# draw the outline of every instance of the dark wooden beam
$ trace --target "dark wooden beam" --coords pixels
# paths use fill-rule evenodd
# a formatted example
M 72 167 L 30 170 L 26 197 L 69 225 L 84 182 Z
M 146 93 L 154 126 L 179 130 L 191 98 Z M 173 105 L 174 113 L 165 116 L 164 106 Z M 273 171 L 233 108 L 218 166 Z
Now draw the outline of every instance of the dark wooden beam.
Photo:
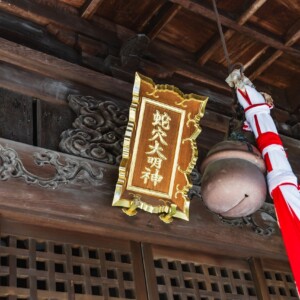
M 61 78 L 59 79 L 52 78 L 50 73 L 49 76 L 44 75 L 4 62 L 0 61 L 0 87 L 25 95 L 40 99 L 54 104 L 58 106 L 67 104 L 66 100 L 69 94 L 76 94 L 96 96 L 102 96 L 103 92 L 99 86 L 100 89 L 87 85 L 83 85 L 70 80 Z M 113 98 L 120 100 L 115 96 L 110 96 Z M 130 85 L 128 83 L 128 89 L 130 89 Z
M 0 86 L 19 93 L 41 99 L 57 105 L 66 104 L 66 99 L 69 94 L 77 94 L 98 96 L 104 93 L 108 98 L 120 101 L 121 99 L 129 104 L 131 100 L 131 96 L 132 84 L 79 66 L 13 43 L 0 38 Z M 208 106 L 209 109 L 227 113 L 230 105 L 230 100 L 226 96 L 203 89 L 193 84 L 184 85 L 182 81 L 163 80 L 164 83 L 175 84 L 180 88 L 182 87 L 186 92 L 193 92 L 208 95 L 210 99 Z M 228 120 L 224 115 L 220 120 L 221 115 L 212 112 L 205 117 L 206 126 L 225 132 Z M 207 80 L 206 75 L 199 73 L 199 75 L 203 80 Z
M 150 25 L 146 27 L 144 31 L 148 37 L 152 40 L 160 33 L 163 29 L 176 15 L 181 8 L 181 6 L 173 3 L 167 2 L 162 7 L 158 13 L 154 18 L 154 20 L 150 20 L 149 24 Z
M 57 189 L 45 188 L 35 185 L 29 185 L 22 179 L 9 178 L 6 182 L 1 181 L 0 198 L 0 214 L 5 218 L 9 218 L 34 225 L 41 225 L 53 228 L 77 231 L 83 233 L 91 232 L 104 237 L 113 237 L 117 239 L 140 241 L 198 251 L 208 251 L 212 253 L 229 253 L 238 257 L 261 256 L 286 260 L 283 243 L 278 230 L 270 237 L 263 237 L 258 235 L 248 227 L 240 228 L 223 224 L 216 215 L 208 212 L 199 198 L 194 197 L 191 203 L 190 214 L 190 221 L 175 220 L 171 225 L 164 224 L 157 216 L 139 211 L 135 217 L 129 217 L 122 212 L 120 208 L 111 206 L 113 194 L 119 168 L 64 154 L 60 154 L 62 163 L 66 159 L 71 159 L 81 163 L 85 162 L 89 163 L 94 167 L 101 167 L 105 174 L 99 186 L 93 186 L 82 183 L 61 185 Z M 26 166 L 35 174 L 39 171 L 45 177 L 53 176 L 50 166 L 39 167 L 33 163 L 32 154 L 44 150 L 36 147 L 0 139 L 0 145 L 15 149 Z
M 240 25 L 235 21 L 223 15 L 220 15 L 220 20 L 223 26 L 229 27 L 239 33 L 247 35 L 251 38 L 276 49 L 281 50 L 295 57 L 300 58 L 300 51 L 291 47 L 286 45 L 279 40 L 275 39 L 272 37 L 245 26 L 244 25 Z M 176 3 L 180 5 L 186 9 L 198 14 L 210 20 L 215 21 L 216 17 L 214 12 L 198 2 L 195 2 L 191 0 L 170 0 L 171 2 Z
M 249 77 L 252 80 L 254 80 L 259 76 L 270 66 L 285 52 L 282 50 L 277 50 L 277 51 L 259 66 Z M 298 20 L 290 29 L 287 34 L 285 40 L 286 40 L 285 45 L 287 46 L 291 46 L 297 42 L 299 40 L 300 36 L 300 20 Z
M 15 16 L 15 15 L 0 11 L 0 27 L 1 37 L 6 39 L 20 41 L 22 44 L 35 49 L 64 59 L 73 62 L 80 62 L 80 55 L 71 47 L 59 41 L 52 35 L 47 32 L 46 28 L 33 22 L 31 22 Z
M 0 8 L 2 10 L 45 26 L 51 23 L 62 27 L 66 29 L 80 33 L 93 38 L 97 40 L 103 41 L 113 46 L 118 47 L 120 46 L 120 42 L 118 38 L 110 32 L 104 29 L 100 30 L 87 21 L 73 14 L 66 13 L 62 11 L 59 11 L 51 7 L 28 0 L 21 1 L 17 0 L 4 0 L 0 2 Z
M 131 86 L 123 81 L 111 77 L 85 68 L 37 51 L 31 49 L 0 38 L 0 60 L 31 71 L 50 77 L 74 82 L 100 90 L 124 99 L 131 99 Z
M 206 48 L 206 50 L 201 52 L 198 59 L 198 63 L 203 66 L 205 64 L 221 45 L 220 38 L 219 34 L 216 34 L 211 43 L 209 43 L 209 47 Z M 238 18 L 237 23 L 238 25 L 242 25 L 246 23 L 267 0 L 257 0 Z M 224 34 L 225 41 L 228 40 L 234 35 L 235 31 L 230 29 L 228 29 Z
M 91 19 L 100 6 L 103 1 L 104 0 L 87 0 L 87 2 L 84 6 L 82 10 L 81 17 L 85 19 Z

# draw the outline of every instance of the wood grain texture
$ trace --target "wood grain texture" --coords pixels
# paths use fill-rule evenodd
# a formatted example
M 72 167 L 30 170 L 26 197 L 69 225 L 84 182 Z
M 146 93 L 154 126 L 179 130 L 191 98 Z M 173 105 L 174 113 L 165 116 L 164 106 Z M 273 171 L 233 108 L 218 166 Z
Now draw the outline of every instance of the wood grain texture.
M 105 170 L 104 183 L 99 187 L 84 185 L 65 185 L 53 190 L 28 185 L 22 181 L 12 179 L 1 184 L 0 195 L 0 212 L 4 217 L 12 218 L 25 223 L 48 226 L 52 228 L 61 228 L 83 232 L 90 232 L 108 237 L 112 235 L 116 238 L 155 243 L 188 249 L 211 251 L 211 253 L 226 253 L 240 257 L 246 257 L 252 255 L 271 256 L 278 259 L 286 259 L 281 236 L 277 233 L 269 238 L 258 236 L 249 229 L 235 228 L 222 224 L 217 216 L 207 211 L 200 199 L 194 197 L 191 204 L 190 222 L 176 221 L 170 226 L 163 223 L 154 216 L 140 212 L 133 219 L 127 216 L 117 208 L 111 207 L 111 201 L 117 174 L 117 168 L 99 163 L 89 162 L 94 166 L 102 166 Z M 32 165 L 32 153 L 38 151 L 38 148 L 1 139 L 0 144 L 16 149 L 27 165 L 31 166 L 32 170 L 37 170 L 36 166 Z M 44 170 L 44 175 L 51 171 Z M 66 154 L 61 157 L 68 157 Z M 250 239 L 252 243 L 248 244 Z
M 91 86 L 83 85 L 67 79 L 59 79 L 51 77 L 50 73 L 48 74 L 50 77 L 19 67 L 4 62 L 0 62 L 0 66 L 1 70 L 0 75 L 0 86 L 20 94 L 41 99 L 45 101 L 59 106 L 62 105 L 67 105 L 67 96 L 70 94 L 76 94 L 96 96 L 106 97 L 108 99 L 114 98 L 121 102 L 130 100 L 130 92 L 127 99 L 123 100 L 115 96 L 110 96 L 104 93 L 100 89 L 92 88 Z M 123 82 L 124 85 L 128 84 L 128 90 L 130 90 L 130 84 Z
M 164 28 L 176 15 L 181 8 L 179 5 L 174 4 L 166 3 L 166 7 L 164 6 L 158 14 L 155 19 L 152 25 L 150 20 L 150 26 L 144 30 L 146 31 L 148 37 L 152 40 L 157 36 L 159 35 L 159 34 Z
M 0 38 L 0 48 L 1 60 L 32 71 L 48 76 L 54 77 L 58 79 L 63 79 L 79 83 L 80 84 L 87 85 L 105 92 L 113 94 L 122 98 L 127 97 L 127 99 L 131 99 L 131 90 L 130 86 L 122 81 L 94 71 L 86 69 L 78 65 L 73 64 L 57 58 L 14 43 L 4 39 Z M 115 89 L 115 85 L 120 88 Z
M 291 55 L 296 57 L 300 57 L 300 52 L 285 45 L 281 42 L 267 35 L 251 29 L 247 27 L 240 25 L 223 15 L 220 15 L 220 20 L 223 25 L 228 27 L 242 34 L 244 34 L 264 44 L 271 46 L 276 49 L 285 51 Z M 213 11 L 200 4 L 191 1 L 181 0 L 170 0 L 173 2 L 178 4 L 191 11 L 207 18 L 211 20 L 215 20 L 215 15 Z
M 217 49 L 220 49 L 221 43 L 220 39 L 219 34 L 216 34 L 216 35 L 211 42 L 208 47 L 206 47 L 205 51 L 200 51 L 199 57 L 197 62 L 201 65 L 204 65 L 210 58 Z M 251 16 L 255 14 L 267 0 L 255 0 L 250 6 L 238 19 L 237 22 L 240 26 L 246 23 L 251 17 Z M 224 37 L 225 41 L 228 40 L 234 35 L 235 31 L 230 29 L 225 31 L 224 33 Z
M 63 131 L 68 129 L 72 127 L 72 123 L 75 119 L 76 116 L 72 110 L 67 106 L 59 106 L 43 101 L 38 100 L 37 103 L 37 146 L 53 150 L 58 150 L 58 146 L 60 142 L 60 136 Z
M 34 135 L 34 128 L 33 105 L 34 99 L 30 97 L 19 94 L 0 88 L 0 123 L 2 124 L 0 128 L 0 136 L 4 138 L 13 140 L 33 145 Z
M 256 289 L 258 293 L 258 299 L 265 300 L 271 299 L 270 298 L 269 293 L 267 288 L 266 281 L 264 276 L 262 263 L 261 259 L 257 258 L 250 258 L 249 261 L 249 263 L 253 277 L 255 283 Z
M 22 1 L 14 0 L 5 0 L 0 2 L 0 8 L 3 10 L 34 22 L 44 26 L 50 23 L 57 25 L 69 30 L 74 30 L 78 32 L 94 38 L 104 42 L 107 42 L 115 46 L 120 46 L 120 41 L 116 37 L 112 35 L 106 30 L 101 30 L 101 32 L 91 25 L 88 21 L 83 19 L 78 16 L 71 14 L 65 12 L 36 2 L 27 0 Z
M 144 27 L 149 21 L 157 12 L 161 7 L 165 1 L 159 0 L 146 0 L 138 3 L 135 1 L 124 1 L 112 0 L 110 1 L 104 1 L 100 8 L 97 12 L 96 15 L 112 20 L 116 24 L 122 25 L 132 30 L 138 29 L 139 32 L 143 32 Z
M 285 52 L 278 50 L 276 51 L 275 51 L 271 57 L 270 57 L 259 67 L 251 74 L 249 76 L 250 79 L 253 80 L 257 78 L 260 75 L 272 64 Z M 298 20 L 294 25 L 290 27 L 287 34 L 286 35 L 285 40 L 285 45 L 290 46 L 294 44 L 299 40 L 300 36 L 300 21 Z
M 83 8 L 82 7 L 81 17 L 85 19 L 91 19 L 94 14 L 100 6 L 103 1 L 104 0 L 87 0 L 85 4 Z

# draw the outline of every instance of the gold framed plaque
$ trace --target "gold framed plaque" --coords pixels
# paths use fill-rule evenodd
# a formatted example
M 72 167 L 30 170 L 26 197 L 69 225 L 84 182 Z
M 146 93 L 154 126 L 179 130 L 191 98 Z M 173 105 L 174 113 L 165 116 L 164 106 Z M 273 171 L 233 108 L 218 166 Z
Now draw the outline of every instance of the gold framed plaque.
M 135 215 L 139 209 L 152 213 L 157 213 L 164 222 L 169 223 L 174 217 L 189 220 L 189 204 L 188 191 L 192 187 L 189 176 L 196 162 L 198 155 L 196 140 L 201 131 L 199 121 L 203 115 L 208 98 L 193 94 L 184 95 L 177 87 L 166 85 L 157 85 L 150 79 L 136 73 L 131 107 L 129 113 L 129 120 L 124 139 L 122 160 L 119 169 L 119 176 L 113 200 L 113 206 L 122 206 L 125 213 L 129 215 Z

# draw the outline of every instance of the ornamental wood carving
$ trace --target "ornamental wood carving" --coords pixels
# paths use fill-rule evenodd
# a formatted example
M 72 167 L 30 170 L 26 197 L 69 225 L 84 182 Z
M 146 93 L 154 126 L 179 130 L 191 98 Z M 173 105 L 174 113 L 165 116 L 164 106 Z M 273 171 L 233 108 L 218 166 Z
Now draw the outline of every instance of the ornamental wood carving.
M 38 152 L 34 153 L 34 163 L 39 166 L 44 166 L 49 165 L 53 167 L 55 171 L 54 177 L 44 178 L 38 175 L 32 173 L 25 168 L 17 152 L 13 149 L 4 147 L 0 144 L 0 180 L 5 181 L 11 178 L 23 179 L 26 183 L 38 185 L 45 188 L 56 188 L 60 185 L 79 183 L 87 183 L 94 186 L 101 185 L 103 180 L 103 169 L 101 168 L 94 169 L 89 163 L 81 162 L 67 158 L 65 158 L 63 163 L 60 160 L 60 156 L 58 153 L 51 151 Z
M 61 136 L 61 141 L 59 145 L 60 150 L 67 153 L 86 158 L 99 161 L 110 164 L 119 164 L 122 154 L 123 139 L 128 119 L 128 109 L 121 109 L 112 102 L 94 98 L 90 96 L 72 95 L 68 96 L 69 105 L 78 116 L 73 124 L 74 129 L 69 129 L 63 132 Z
M 155 85 L 152 80 L 136 73 L 133 91 L 133 98 L 129 114 L 129 120 L 125 134 L 122 159 L 119 170 L 119 176 L 112 205 L 126 207 L 122 210 L 129 215 L 135 215 L 138 208 L 148 212 L 160 214 L 160 218 L 167 223 L 171 222 L 174 216 L 185 220 L 189 220 L 189 202 L 188 193 L 191 187 L 190 175 L 196 162 L 198 154 L 195 140 L 200 132 L 199 122 L 204 113 L 207 97 L 200 96 L 192 94 L 186 95 L 173 86 L 163 85 Z
M 232 226 L 239 227 L 244 227 L 246 226 L 252 229 L 256 234 L 264 236 L 270 236 L 274 234 L 278 228 L 276 215 L 273 204 L 268 203 L 264 203 L 262 207 L 253 214 L 249 216 L 238 218 L 226 218 L 219 215 L 219 217 L 223 223 L 228 224 Z

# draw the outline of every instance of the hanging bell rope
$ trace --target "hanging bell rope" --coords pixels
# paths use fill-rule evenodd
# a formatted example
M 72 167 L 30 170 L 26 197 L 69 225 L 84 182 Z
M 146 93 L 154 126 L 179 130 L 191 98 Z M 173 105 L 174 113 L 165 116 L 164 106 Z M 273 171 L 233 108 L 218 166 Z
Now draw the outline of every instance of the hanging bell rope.
M 239 69 L 242 79 L 244 76 L 244 67 L 242 63 L 238 63 L 232 64 L 227 47 L 226 42 L 222 28 L 222 23 L 221 25 L 220 16 L 217 7 L 216 0 L 212 0 L 213 7 L 216 18 L 217 25 L 220 37 L 223 50 L 224 54 L 227 64 L 228 71 L 228 75 L 235 69 Z M 238 112 L 236 111 L 240 111 L 238 102 L 235 91 L 236 90 L 232 89 L 232 96 L 234 101 L 233 102 L 232 107 L 233 113 L 232 118 L 230 123 L 230 127 L 229 134 L 234 130 L 236 126 L 235 124 L 235 120 L 238 120 Z
M 225 58 L 227 63 L 228 73 L 230 74 L 233 70 L 237 68 L 240 69 L 241 75 L 243 75 L 244 69 L 244 67 L 242 63 L 238 63 L 232 64 L 231 61 L 227 47 L 226 42 L 222 28 L 220 17 L 217 7 L 216 2 L 216 0 L 212 0 L 214 12 L 215 12 L 217 25 L 220 37 L 223 50 Z
M 217 7 L 216 2 L 216 0 L 212 0 L 213 6 L 214 11 L 216 16 L 216 20 L 220 37 L 224 53 L 225 58 L 227 62 L 228 72 L 229 73 L 231 73 L 232 69 L 232 66 L 228 51 L 225 39 L 223 32 L 222 27 L 220 20 L 220 18 Z

